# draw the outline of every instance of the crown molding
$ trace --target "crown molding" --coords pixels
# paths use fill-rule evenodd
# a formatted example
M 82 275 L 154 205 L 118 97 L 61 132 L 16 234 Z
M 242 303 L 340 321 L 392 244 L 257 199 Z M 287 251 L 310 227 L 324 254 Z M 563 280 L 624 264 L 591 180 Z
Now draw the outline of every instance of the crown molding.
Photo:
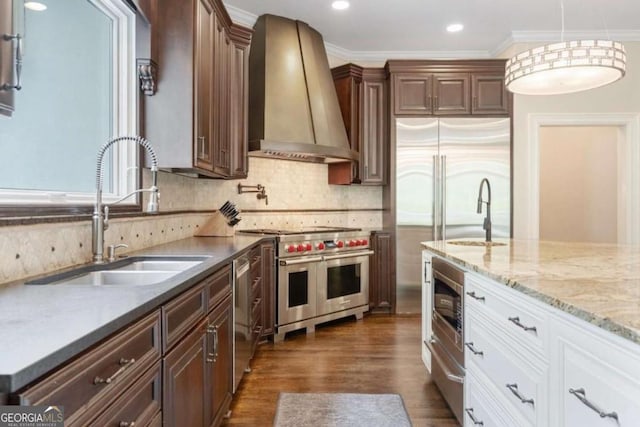
M 350 62 L 354 61 L 381 62 L 391 59 L 484 59 L 497 57 L 515 43 L 528 43 L 560 41 L 562 37 L 561 31 L 514 31 L 494 48 L 490 50 L 421 51 L 357 51 L 344 48 L 331 43 L 325 42 L 325 48 L 328 55 Z M 640 41 L 640 30 L 617 30 L 603 31 L 564 31 L 565 40 L 586 39 L 609 39 L 622 42 L 627 41 Z M 226 8 L 233 22 L 252 29 L 259 16 L 239 8 L 225 3 Z
M 331 43 L 325 42 L 325 48 L 328 55 L 344 60 L 349 61 L 384 62 L 388 60 L 399 59 L 486 59 L 491 57 L 489 51 L 473 50 L 439 51 L 354 51 L 340 47 Z
M 253 28 L 259 16 L 251 13 L 237 7 L 225 3 L 225 7 L 232 21 L 235 23 L 246 27 Z

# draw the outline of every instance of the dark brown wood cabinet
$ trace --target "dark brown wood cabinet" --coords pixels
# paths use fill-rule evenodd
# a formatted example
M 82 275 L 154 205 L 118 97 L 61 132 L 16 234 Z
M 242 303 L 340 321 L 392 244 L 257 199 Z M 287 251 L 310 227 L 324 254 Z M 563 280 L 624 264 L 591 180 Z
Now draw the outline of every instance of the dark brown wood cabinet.
M 221 0 L 159 0 L 154 46 L 158 46 L 158 89 L 155 95 L 145 99 L 145 135 L 152 142 L 161 168 L 178 173 L 217 178 L 245 178 L 247 174 L 248 134 L 247 130 L 248 120 L 248 48 L 251 38 L 252 30 L 233 24 Z
M 207 326 L 207 320 L 202 320 L 192 332 L 167 354 L 163 361 L 163 409 L 164 425 L 172 427 L 189 426 L 205 426 L 206 388 L 207 372 L 207 353 L 208 349 L 206 332 Z
M 501 115 L 505 114 L 509 114 L 510 104 L 510 95 L 506 88 L 504 81 L 504 74 L 472 74 L 472 80 L 471 84 L 472 92 L 472 103 L 471 105 L 473 114 L 497 114 Z
M 208 349 L 207 359 L 208 379 L 206 400 L 207 404 L 205 422 L 205 426 L 220 425 L 232 398 L 233 386 L 232 382 L 233 362 L 233 308 L 230 294 L 225 301 L 218 305 L 208 316 L 209 321 L 207 326 L 208 340 Z
M 387 104 L 388 100 L 388 94 L 385 71 L 383 69 L 363 68 L 353 64 L 347 64 L 341 67 L 333 68 L 332 72 L 343 119 L 349 140 L 351 149 L 360 153 L 359 161 L 351 163 L 337 163 L 329 165 L 329 184 L 343 184 L 385 185 L 387 180 L 388 120 Z
M 371 313 L 395 313 L 395 309 L 396 293 L 394 277 L 395 262 L 394 258 L 393 241 L 391 233 L 385 232 L 374 232 L 371 236 L 371 247 L 375 254 L 370 258 L 369 285 L 369 305 Z
M 392 87 L 392 98 L 393 112 L 395 116 L 435 116 L 504 115 L 509 115 L 510 97 L 504 85 L 504 60 L 423 60 L 407 61 L 395 60 L 387 62 L 386 68 L 390 76 Z

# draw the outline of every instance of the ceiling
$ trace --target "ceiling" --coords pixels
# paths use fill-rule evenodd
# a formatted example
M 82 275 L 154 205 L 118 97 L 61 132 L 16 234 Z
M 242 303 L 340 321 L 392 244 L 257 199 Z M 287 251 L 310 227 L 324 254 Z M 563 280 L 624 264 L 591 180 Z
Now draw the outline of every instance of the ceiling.
M 350 0 L 350 9 L 339 11 L 331 9 L 331 0 L 224 0 L 234 21 L 246 25 L 252 25 L 258 15 L 270 13 L 304 21 L 323 34 L 329 53 L 357 59 L 404 57 L 490 57 L 496 55 L 515 42 L 560 41 L 561 19 L 560 0 Z M 565 39 L 597 37 L 622 41 L 640 40 L 640 0 L 564 0 Z M 444 27 L 453 22 L 463 23 L 465 27 L 461 33 L 447 33 Z

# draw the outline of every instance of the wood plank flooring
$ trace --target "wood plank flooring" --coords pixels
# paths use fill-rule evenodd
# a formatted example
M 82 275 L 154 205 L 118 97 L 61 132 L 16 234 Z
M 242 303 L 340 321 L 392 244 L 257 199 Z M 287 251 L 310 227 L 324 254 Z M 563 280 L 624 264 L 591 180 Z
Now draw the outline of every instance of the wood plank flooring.
M 401 316 L 373 315 L 356 322 L 352 317 L 316 328 L 315 334 L 298 333 L 277 344 L 270 343 L 259 346 L 251 364 L 252 372 L 245 375 L 233 400 L 231 418 L 225 421 L 224 426 L 272 426 L 279 392 L 397 393 L 402 396 L 414 426 L 452 427 L 458 425 L 439 392 L 427 373 L 420 356 L 420 316 Z

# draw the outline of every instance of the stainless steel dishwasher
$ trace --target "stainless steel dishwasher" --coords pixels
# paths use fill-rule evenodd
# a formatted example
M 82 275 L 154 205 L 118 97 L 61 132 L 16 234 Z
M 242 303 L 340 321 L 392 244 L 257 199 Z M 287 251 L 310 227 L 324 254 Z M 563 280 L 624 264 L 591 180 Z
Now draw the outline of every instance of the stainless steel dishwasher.
M 233 260 L 234 276 L 233 290 L 234 306 L 233 316 L 234 318 L 234 364 L 233 391 L 235 393 L 244 372 L 249 369 L 249 362 L 251 354 L 251 339 L 252 337 L 249 300 L 250 285 L 249 278 L 250 261 L 247 255 L 243 255 Z

